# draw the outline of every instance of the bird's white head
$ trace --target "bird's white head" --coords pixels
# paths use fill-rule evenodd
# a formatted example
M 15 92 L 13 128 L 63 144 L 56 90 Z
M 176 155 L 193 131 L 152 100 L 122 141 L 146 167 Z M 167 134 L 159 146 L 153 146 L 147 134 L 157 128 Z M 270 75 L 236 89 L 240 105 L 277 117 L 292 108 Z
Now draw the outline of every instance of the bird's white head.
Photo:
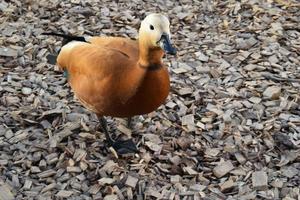
M 145 19 L 142 21 L 139 32 L 139 36 L 143 41 L 145 43 L 150 47 L 148 48 L 155 48 L 159 47 L 163 49 L 166 53 L 174 55 L 176 54 L 176 49 L 172 46 L 170 38 L 171 38 L 170 29 L 170 23 L 167 17 L 161 14 L 152 13 L 152 14 L 147 15 Z

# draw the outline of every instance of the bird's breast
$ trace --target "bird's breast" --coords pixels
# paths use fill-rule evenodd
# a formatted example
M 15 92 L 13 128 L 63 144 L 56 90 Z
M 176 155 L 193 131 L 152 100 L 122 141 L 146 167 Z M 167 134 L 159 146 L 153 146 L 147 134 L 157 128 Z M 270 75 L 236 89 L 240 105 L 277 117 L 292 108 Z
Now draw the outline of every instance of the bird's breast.
M 170 83 L 168 71 L 164 66 L 159 69 L 153 70 L 149 70 L 145 75 L 144 79 L 142 80 L 140 84 L 137 88 L 135 94 L 124 103 L 120 103 L 114 106 L 114 112 L 109 114 L 110 116 L 117 117 L 130 117 L 136 115 L 140 115 L 149 113 L 157 109 L 160 105 L 164 103 L 169 93 L 170 87 Z

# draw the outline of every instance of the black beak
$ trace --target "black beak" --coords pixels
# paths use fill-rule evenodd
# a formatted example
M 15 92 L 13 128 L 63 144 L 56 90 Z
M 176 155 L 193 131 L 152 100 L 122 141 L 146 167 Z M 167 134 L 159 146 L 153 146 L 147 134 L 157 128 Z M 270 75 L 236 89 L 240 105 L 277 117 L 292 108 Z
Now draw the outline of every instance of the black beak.
M 176 55 L 176 51 L 177 52 L 175 48 L 172 45 L 168 34 L 164 33 L 163 33 L 160 40 L 159 41 L 161 47 L 167 54 Z

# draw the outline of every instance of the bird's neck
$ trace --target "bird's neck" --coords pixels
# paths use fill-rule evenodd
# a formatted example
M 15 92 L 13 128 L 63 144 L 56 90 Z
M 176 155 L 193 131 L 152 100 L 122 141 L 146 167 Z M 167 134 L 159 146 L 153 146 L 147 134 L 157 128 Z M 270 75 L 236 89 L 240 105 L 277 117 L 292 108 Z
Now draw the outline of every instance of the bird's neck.
M 149 48 L 149 46 L 145 40 L 142 39 L 144 38 L 140 38 L 139 41 L 139 58 L 138 62 L 139 66 L 146 68 L 153 68 L 157 67 L 162 66 L 162 58 L 164 54 L 163 50 L 159 47 L 151 48 Z
M 120 90 L 123 94 L 121 96 L 124 103 L 128 101 L 131 97 L 137 93 L 139 89 L 143 88 L 143 84 L 145 84 L 145 78 L 149 75 L 154 74 L 152 73 L 159 74 L 157 73 L 156 73 L 158 69 L 162 69 L 163 64 L 162 62 L 162 58 L 164 53 L 162 49 L 160 48 L 148 48 L 149 46 L 147 43 L 148 40 L 144 40 L 141 38 L 139 38 L 139 57 L 138 61 L 137 66 L 134 70 L 128 70 L 128 74 L 123 76 L 125 77 L 121 79 L 125 81 L 119 85 L 126 86 L 126 89 L 125 87 Z

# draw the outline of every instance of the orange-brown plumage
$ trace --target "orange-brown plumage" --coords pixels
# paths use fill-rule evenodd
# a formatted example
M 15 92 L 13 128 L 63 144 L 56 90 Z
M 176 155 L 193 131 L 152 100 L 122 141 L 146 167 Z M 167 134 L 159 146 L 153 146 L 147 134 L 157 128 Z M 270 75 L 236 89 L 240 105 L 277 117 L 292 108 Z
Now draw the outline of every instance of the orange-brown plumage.
M 65 55 L 63 50 L 57 61 L 58 65 L 67 70 L 69 75 L 69 82 L 74 92 L 83 105 L 100 116 L 127 117 L 144 114 L 151 112 L 161 105 L 166 98 L 169 92 L 169 77 L 167 69 L 161 62 L 162 50 L 152 49 L 149 53 L 152 59 L 148 63 L 156 63 L 156 69 L 148 69 L 149 66 L 140 66 L 138 62 L 139 56 L 138 42 L 127 39 L 116 39 L 121 43 L 116 43 L 114 38 L 109 38 L 104 41 L 104 46 L 99 41 L 106 38 L 95 37 L 94 40 L 98 42 L 94 45 L 92 39 L 91 44 L 85 43 L 80 44 L 73 50 Z
M 143 21 L 140 30 L 138 40 L 116 37 L 92 37 L 85 42 L 73 41 L 63 46 L 57 58 L 57 63 L 60 68 L 68 72 L 68 81 L 77 97 L 86 108 L 96 113 L 98 117 L 106 116 L 119 117 L 130 117 L 151 112 L 158 108 L 165 100 L 169 94 L 170 84 L 169 76 L 167 68 L 162 62 L 162 57 L 164 54 L 164 50 L 174 50 L 170 43 L 169 36 L 169 22 L 165 16 L 157 14 L 154 14 Z M 158 30 L 153 31 L 154 27 Z

